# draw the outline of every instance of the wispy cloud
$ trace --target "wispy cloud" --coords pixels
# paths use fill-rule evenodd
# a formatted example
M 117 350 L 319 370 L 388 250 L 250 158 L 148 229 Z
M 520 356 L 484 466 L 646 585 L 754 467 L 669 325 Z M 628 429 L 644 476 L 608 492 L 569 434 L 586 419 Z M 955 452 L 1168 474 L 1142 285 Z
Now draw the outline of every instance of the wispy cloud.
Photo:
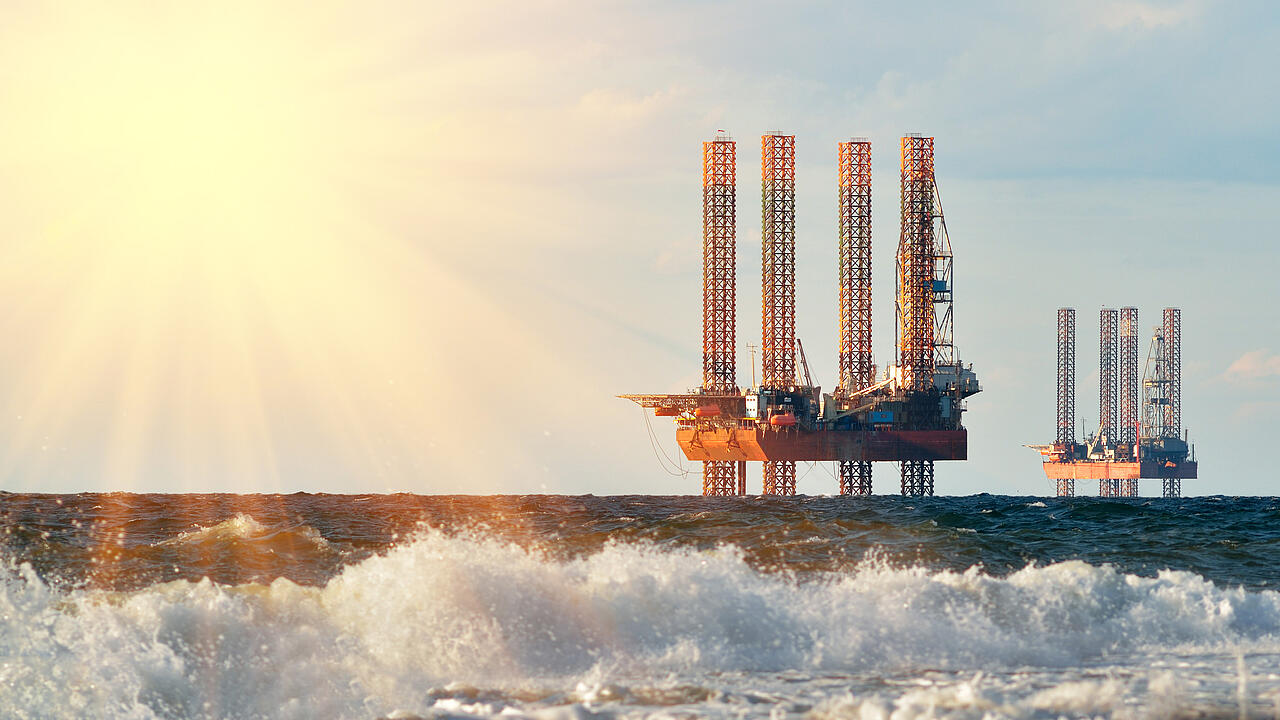
M 1173 5 L 1161 5 L 1153 3 L 1135 2 L 1112 3 L 1102 9 L 1101 24 L 1111 30 L 1130 28 L 1150 29 L 1180 25 L 1196 17 L 1200 9 L 1198 3 L 1186 2 Z
M 1259 380 L 1280 375 L 1280 354 L 1274 354 L 1265 348 L 1247 352 L 1234 361 L 1227 369 L 1224 374 L 1226 380 L 1239 383 Z

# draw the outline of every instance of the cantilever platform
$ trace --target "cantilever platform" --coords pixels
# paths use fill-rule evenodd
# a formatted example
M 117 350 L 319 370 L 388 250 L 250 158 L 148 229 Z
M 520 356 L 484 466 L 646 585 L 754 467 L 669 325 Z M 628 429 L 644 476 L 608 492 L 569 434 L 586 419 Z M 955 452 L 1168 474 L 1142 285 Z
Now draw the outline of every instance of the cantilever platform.
M 796 428 L 766 428 L 756 427 L 677 428 L 677 441 L 688 460 L 699 461 L 839 461 L 967 460 L 967 430 L 807 430 Z
M 1127 480 L 1150 479 L 1197 479 L 1198 464 L 1194 461 L 1184 461 L 1171 466 L 1159 460 L 1152 461 L 1130 462 L 1080 461 L 1076 462 L 1044 462 L 1043 466 L 1048 479 L 1059 480 Z

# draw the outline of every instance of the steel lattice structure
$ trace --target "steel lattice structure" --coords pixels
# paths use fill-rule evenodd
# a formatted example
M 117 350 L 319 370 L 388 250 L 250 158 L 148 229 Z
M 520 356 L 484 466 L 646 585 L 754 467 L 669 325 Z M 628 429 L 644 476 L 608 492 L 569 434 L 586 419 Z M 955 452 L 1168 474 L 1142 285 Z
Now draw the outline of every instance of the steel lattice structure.
M 839 471 L 840 494 L 848 495 L 868 496 L 872 494 L 872 462 L 846 461 L 838 461 Z
M 1057 319 L 1057 413 L 1055 442 L 1060 445 L 1073 445 L 1075 441 L 1076 329 L 1076 312 L 1074 308 L 1058 308 Z
M 762 171 L 762 388 L 781 389 L 796 386 L 795 315 L 795 136 L 771 132 L 761 137 Z M 795 495 L 795 461 L 771 461 L 764 463 L 763 493 L 767 495 Z
M 725 133 L 703 144 L 703 391 L 718 393 L 736 393 L 736 150 L 736 143 Z M 738 490 L 736 463 L 726 461 L 705 461 L 703 465 L 703 495 L 735 495 Z
M 796 473 L 796 461 L 765 461 L 763 465 L 763 484 L 762 495 L 777 495 L 790 496 L 795 495 Z
M 1117 407 L 1116 399 L 1117 391 L 1117 338 L 1118 312 L 1114 309 L 1104 308 L 1100 310 L 1099 375 L 1099 406 L 1100 432 L 1109 440 L 1115 438 Z
M 1076 311 L 1072 308 L 1063 307 L 1057 310 L 1057 342 L 1056 427 L 1055 442 L 1059 447 L 1073 448 L 1075 443 L 1075 390 L 1076 368 Z M 1061 497 L 1075 497 L 1075 479 L 1058 479 L 1056 485 L 1056 496 Z
M 936 263 L 935 232 L 934 138 L 915 135 L 901 137 L 901 218 L 900 239 L 896 258 L 897 272 L 897 342 L 902 386 L 904 390 L 922 392 L 932 390 L 935 355 L 935 299 L 934 286 Z M 904 495 L 933 495 L 933 463 L 927 460 L 908 460 L 901 463 L 901 488 Z
M 902 481 L 901 492 L 902 496 L 932 496 L 934 492 L 934 463 L 929 460 L 905 460 L 900 463 Z
M 1164 308 L 1162 327 L 1164 338 L 1165 364 L 1165 375 L 1167 380 L 1166 397 L 1167 403 L 1164 407 L 1164 436 L 1176 438 L 1182 436 L 1181 411 L 1181 310 L 1176 308 Z
M 736 143 L 725 135 L 718 135 L 714 141 L 703 142 L 703 389 L 716 392 L 736 392 L 736 245 Z
M 897 268 L 897 340 L 903 388 L 910 390 L 925 391 L 931 389 L 934 364 L 934 341 L 935 321 L 933 285 L 935 265 L 934 226 L 934 138 L 907 136 L 901 139 L 901 230 L 896 260 Z
M 1162 493 L 1164 498 L 1177 498 L 1181 497 L 1181 479 L 1177 478 L 1164 478 L 1162 481 Z
M 875 374 L 872 352 L 872 292 L 871 195 L 871 143 L 864 138 L 838 143 L 839 257 L 839 383 L 837 392 L 846 394 L 864 389 L 875 382 Z M 870 495 L 872 491 L 872 466 L 870 462 L 839 461 L 840 493 L 847 495 Z
M 1137 424 L 1139 420 L 1140 390 L 1138 373 L 1139 341 L 1138 309 L 1134 307 L 1125 307 L 1120 310 L 1119 317 L 1119 416 L 1117 432 L 1117 445 L 1126 449 L 1126 456 L 1132 457 L 1133 446 L 1137 441 Z
M 838 143 L 839 191 L 839 298 L 840 320 L 839 351 L 839 390 L 850 393 L 860 390 L 874 383 L 872 341 L 871 147 L 870 142 L 864 139 Z
M 1169 386 L 1167 352 L 1164 326 L 1157 326 L 1152 338 L 1143 379 L 1143 431 L 1145 437 L 1159 438 L 1167 435 L 1165 427 L 1167 412 Z
M 795 349 L 795 136 L 771 133 L 762 136 L 762 348 L 762 387 L 774 389 L 787 388 L 796 385 Z

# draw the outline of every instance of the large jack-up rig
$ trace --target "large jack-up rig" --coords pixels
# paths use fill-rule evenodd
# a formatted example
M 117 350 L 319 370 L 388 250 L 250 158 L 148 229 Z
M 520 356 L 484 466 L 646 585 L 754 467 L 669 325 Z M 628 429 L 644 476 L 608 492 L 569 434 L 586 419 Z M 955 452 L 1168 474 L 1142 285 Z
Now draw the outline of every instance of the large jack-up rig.
M 1165 308 L 1151 340 L 1139 400 L 1138 361 L 1138 308 L 1128 306 L 1119 310 L 1104 308 L 1100 311 L 1099 427 L 1081 443 L 1075 441 L 1075 366 L 1076 312 L 1072 307 L 1057 310 L 1057 430 L 1054 444 L 1029 446 L 1041 452 L 1046 477 L 1056 481 L 1057 496 L 1074 497 L 1076 479 L 1098 479 L 1100 497 L 1137 497 L 1139 479 L 1161 479 L 1163 497 L 1180 497 L 1182 479 L 1197 479 L 1198 467 L 1188 434 L 1182 426 L 1181 357 L 1182 324 L 1180 308 Z
M 966 398 L 981 390 L 974 371 L 960 363 L 953 340 L 953 281 L 952 250 L 934 178 L 934 138 L 911 135 L 901 138 L 901 231 L 897 254 L 896 363 L 877 373 L 871 350 L 871 147 L 865 138 L 838 143 L 839 181 L 839 383 L 833 392 L 825 394 L 813 383 L 801 343 L 795 333 L 795 136 L 772 131 L 762 136 L 762 374 L 759 386 L 740 390 L 736 376 L 735 297 L 736 249 L 736 143 L 723 131 L 703 145 L 703 385 L 685 394 L 621 395 L 676 421 L 676 439 L 687 459 L 703 462 L 703 495 L 746 495 L 746 462 L 763 462 L 763 495 L 794 495 L 797 461 L 832 461 L 838 463 L 841 494 L 870 495 L 872 461 L 899 462 L 903 495 L 933 495 L 935 461 L 967 458 L 967 432 L 961 422 Z

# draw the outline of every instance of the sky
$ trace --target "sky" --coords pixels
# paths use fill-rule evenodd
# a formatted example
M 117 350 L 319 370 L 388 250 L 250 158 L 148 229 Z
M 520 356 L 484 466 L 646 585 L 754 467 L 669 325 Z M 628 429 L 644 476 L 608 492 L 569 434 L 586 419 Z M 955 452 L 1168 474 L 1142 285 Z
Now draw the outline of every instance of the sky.
M 1096 425 L 1098 308 L 1136 305 L 1147 328 L 1166 305 L 1184 309 L 1184 420 L 1201 462 L 1201 479 L 1184 485 L 1185 494 L 1277 494 L 1271 449 L 1280 407 L 1276 220 L 1280 186 L 1280 12 L 1269 2 L 862 3 L 497 2 L 12 2 L 0 5 L 0 454 L 0 488 L 8 491 L 552 493 L 698 493 L 699 466 L 669 472 L 677 452 L 669 420 L 646 417 L 617 393 L 679 392 L 700 383 L 701 143 L 723 128 L 738 140 L 738 380 L 749 383 L 746 343 L 759 343 L 759 135 L 774 129 L 797 135 L 798 328 L 817 382 L 830 388 L 836 377 L 836 142 L 858 135 L 873 141 L 874 350 L 879 363 L 893 356 L 893 254 L 898 238 L 897 141 L 907 131 L 936 137 L 936 176 L 956 257 L 955 342 L 985 387 L 968 405 L 970 460 L 937 466 L 938 493 L 1053 494 L 1028 443 L 1049 442 L 1054 432 L 1054 315 L 1060 305 L 1079 309 L 1078 416 Z M 830 467 L 800 465 L 799 493 L 835 493 Z M 875 492 L 898 492 L 896 467 L 878 464 Z

